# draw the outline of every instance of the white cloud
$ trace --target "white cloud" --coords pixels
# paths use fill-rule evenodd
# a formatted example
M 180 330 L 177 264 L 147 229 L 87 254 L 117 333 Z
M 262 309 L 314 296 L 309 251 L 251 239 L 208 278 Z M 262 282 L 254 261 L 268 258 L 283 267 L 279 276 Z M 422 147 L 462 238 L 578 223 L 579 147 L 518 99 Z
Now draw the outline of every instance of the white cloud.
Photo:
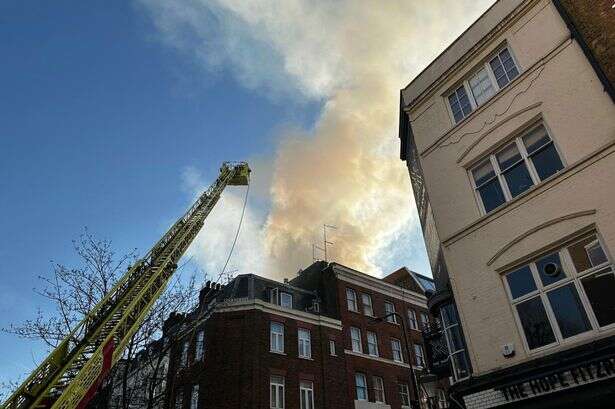
M 227 187 L 219 201 L 206 220 L 203 227 L 188 250 L 186 256 L 198 264 L 210 278 L 216 278 L 222 270 L 231 250 L 232 244 L 240 222 L 245 196 L 245 187 Z M 265 275 L 269 273 L 269 260 L 263 250 L 264 234 L 263 228 L 264 216 L 250 206 L 248 202 L 237 242 L 225 272 L 235 271 L 239 273 L 253 273 Z M 198 171 L 193 168 L 187 168 L 183 174 L 184 184 L 192 188 L 195 200 L 206 186 Z
M 151 15 L 163 42 L 193 57 L 208 70 L 230 69 L 245 86 L 296 100 L 322 99 L 324 103 L 321 115 L 311 131 L 292 130 L 281 133 L 272 166 L 269 190 L 271 201 L 268 214 L 248 228 L 256 240 L 243 249 L 247 263 L 266 265 L 270 275 L 288 275 L 311 261 L 311 243 L 318 240 L 323 222 L 339 226 L 332 253 L 335 260 L 380 275 L 398 266 L 380 265 L 399 261 L 403 250 L 398 243 L 408 244 L 408 231 L 414 232 L 412 240 L 418 240 L 416 211 L 412 205 L 408 176 L 403 163 L 398 158 L 397 122 L 399 90 L 480 14 L 493 0 L 428 0 L 375 2 L 367 0 L 283 0 L 138 0 Z M 228 204 L 216 207 L 219 212 L 209 230 L 226 229 L 226 236 L 234 231 L 229 222 L 237 204 L 230 195 Z M 210 267 L 216 241 L 229 238 L 220 236 L 200 245 L 208 257 L 201 262 Z M 411 246 L 411 258 L 425 257 L 417 255 L 421 246 Z

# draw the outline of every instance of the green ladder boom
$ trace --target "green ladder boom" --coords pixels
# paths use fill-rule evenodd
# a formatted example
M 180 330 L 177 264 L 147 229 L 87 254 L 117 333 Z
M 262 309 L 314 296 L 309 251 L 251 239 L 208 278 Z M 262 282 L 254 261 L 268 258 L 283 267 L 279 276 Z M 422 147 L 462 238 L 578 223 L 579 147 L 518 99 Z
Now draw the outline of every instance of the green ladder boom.
M 112 366 L 120 359 L 129 340 L 137 331 L 156 300 L 160 296 L 177 267 L 177 263 L 190 245 L 227 185 L 248 185 L 250 172 L 248 164 L 244 162 L 225 162 L 221 167 L 219 177 L 174 224 L 143 258 L 136 262 L 104 297 L 18 388 L 3 405 L 3 409 L 81 409 L 85 407 Z

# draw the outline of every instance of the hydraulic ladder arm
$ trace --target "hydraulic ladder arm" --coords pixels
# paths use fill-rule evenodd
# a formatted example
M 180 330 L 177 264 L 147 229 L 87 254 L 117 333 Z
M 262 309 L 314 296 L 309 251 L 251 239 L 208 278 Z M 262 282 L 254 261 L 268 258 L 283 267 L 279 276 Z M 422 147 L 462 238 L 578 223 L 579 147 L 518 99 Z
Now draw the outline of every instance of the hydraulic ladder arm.
M 120 359 L 129 340 L 137 331 L 156 300 L 164 290 L 179 261 L 203 225 L 204 221 L 219 199 L 226 185 L 248 185 L 250 170 L 246 162 L 226 162 L 222 165 L 218 178 L 175 223 L 151 249 L 144 257 L 136 262 L 104 297 L 56 348 L 45 359 L 7 400 L 3 405 L 3 409 L 72 409 L 85 407 L 112 366 Z

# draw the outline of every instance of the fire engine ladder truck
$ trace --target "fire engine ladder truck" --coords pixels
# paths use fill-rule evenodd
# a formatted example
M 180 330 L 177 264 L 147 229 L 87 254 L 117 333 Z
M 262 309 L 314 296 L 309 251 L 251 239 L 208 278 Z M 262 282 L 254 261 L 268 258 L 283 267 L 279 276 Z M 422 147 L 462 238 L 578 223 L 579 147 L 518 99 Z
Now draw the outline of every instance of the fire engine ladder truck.
M 129 340 L 137 331 L 156 300 L 164 290 L 180 259 L 202 227 L 206 218 L 219 199 L 226 185 L 249 185 L 250 168 L 246 162 L 225 162 L 221 167 L 219 177 L 174 224 L 144 257 L 131 266 L 119 281 L 56 348 L 48 356 L 10 397 L 2 406 L 6 409 L 81 409 L 85 407 L 110 369 L 120 359 Z

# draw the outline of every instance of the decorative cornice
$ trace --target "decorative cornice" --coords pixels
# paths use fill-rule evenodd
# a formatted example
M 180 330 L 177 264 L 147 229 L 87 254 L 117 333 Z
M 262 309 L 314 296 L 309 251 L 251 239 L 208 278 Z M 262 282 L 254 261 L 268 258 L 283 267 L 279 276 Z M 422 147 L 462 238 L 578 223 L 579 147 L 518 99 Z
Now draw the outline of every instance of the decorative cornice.
M 488 266 L 492 265 L 497 259 L 509 249 L 516 244 L 539 231 L 544 229 L 548 227 L 559 223 L 564 221 L 586 216 L 594 215 L 597 211 L 594 209 L 573 213 L 552 219 L 545 222 L 527 231 L 516 237 L 507 244 L 497 251 L 491 259 L 487 263 Z
M 466 69 L 474 60 L 477 55 L 492 45 L 494 41 L 499 39 L 501 35 L 532 8 L 542 0 L 527 0 L 526 2 L 522 2 L 513 10 L 505 16 L 488 32 L 477 42 L 473 45 L 460 57 L 447 68 L 436 78 L 413 98 L 408 102 L 404 97 L 404 103 L 405 107 L 415 107 L 419 106 L 433 95 L 450 78 L 459 72 Z M 408 91 L 418 78 L 427 73 L 433 66 L 436 61 L 441 58 L 460 40 L 467 34 L 464 32 L 426 68 L 416 76 L 412 82 L 402 89 L 402 91 Z M 479 24 L 483 16 L 482 16 L 472 24 Z
M 304 322 L 310 324 L 328 327 L 341 331 L 343 327 L 341 321 L 328 317 L 292 309 L 286 308 L 257 299 L 251 299 L 242 298 L 238 299 L 232 299 L 224 301 L 216 305 L 215 313 L 221 313 L 252 310 L 256 310 L 275 315 Z
M 401 301 L 414 304 L 427 309 L 427 300 L 425 296 L 419 293 L 409 290 L 400 287 L 386 282 L 379 279 L 336 263 L 332 263 L 333 270 L 338 279 L 367 289 L 374 290 Z

